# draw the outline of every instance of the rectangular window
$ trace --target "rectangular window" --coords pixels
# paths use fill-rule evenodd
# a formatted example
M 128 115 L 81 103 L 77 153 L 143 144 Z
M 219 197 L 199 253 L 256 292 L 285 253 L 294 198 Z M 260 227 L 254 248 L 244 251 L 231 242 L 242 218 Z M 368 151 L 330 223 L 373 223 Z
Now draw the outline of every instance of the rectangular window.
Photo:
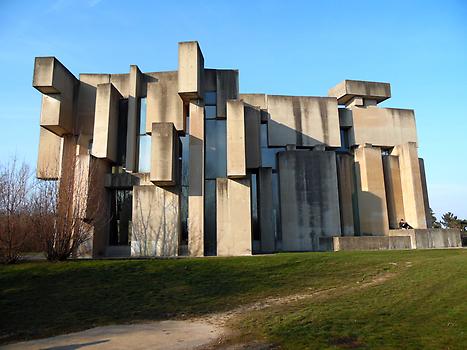
M 151 142 L 151 136 L 146 134 L 146 109 L 147 111 L 146 97 L 142 97 L 144 98 L 140 98 L 140 110 L 139 131 L 138 135 L 139 143 L 138 171 L 141 173 L 149 173 L 150 171 Z
M 217 115 L 217 107 L 215 106 L 205 106 L 205 119 L 216 119 Z
M 217 95 L 216 91 L 206 91 L 204 97 L 205 106 L 206 105 L 214 105 L 214 107 L 217 103 Z
M 226 120 L 205 120 L 205 175 L 206 179 L 227 178 L 227 166 L 226 135 Z
M 131 234 L 132 206 L 132 190 L 126 190 L 116 189 L 111 191 L 111 215 L 110 226 L 109 245 L 128 245 Z

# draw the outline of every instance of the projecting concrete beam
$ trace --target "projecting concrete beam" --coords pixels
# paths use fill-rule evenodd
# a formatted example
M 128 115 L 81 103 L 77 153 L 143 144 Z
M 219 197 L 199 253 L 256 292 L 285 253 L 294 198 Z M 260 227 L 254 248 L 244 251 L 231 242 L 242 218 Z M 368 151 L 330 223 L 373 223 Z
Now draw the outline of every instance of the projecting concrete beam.
M 203 98 L 204 90 L 204 86 L 203 82 L 204 78 L 204 58 L 200 48 L 198 42 L 194 41 L 188 42 L 180 42 L 178 52 L 179 55 L 178 60 L 178 93 L 185 102 L 194 99 L 199 99 Z
M 115 87 L 110 83 L 100 84 L 97 86 L 96 99 L 96 103 L 94 123 L 93 141 L 91 154 L 97 158 L 103 158 L 115 162 L 117 161 L 117 142 L 119 109 L 120 101 L 122 97 Z
M 180 169 L 179 154 L 180 156 L 180 141 L 173 123 L 152 123 L 151 144 L 151 158 L 150 181 L 159 186 L 173 186 L 179 183 Z
M 137 140 L 139 121 L 140 103 L 139 99 L 141 96 L 141 87 L 143 80 L 143 75 L 136 65 L 131 65 L 130 68 L 129 81 L 128 110 L 127 133 L 126 160 L 125 169 L 129 172 L 136 172 L 138 167 L 137 160 L 137 148 L 138 150 Z
M 383 101 L 391 97 L 390 83 L 352 80 L 345 80 L 328 90 L 328 96 L 335 97 L 337 98 L 339 104 L 346 104 L 352 101 L 352 99 L 356 97 L 360 97 L 364 99 L 374 100 L 378 103 Z M 359 100 L 354 102 L 361 105 L 365 102 Z
M 40 132 L 38 153 L 36 174 L 37 178 L 47 180 L 56 180 L 60 178 L 61 170 L 61 166 L 62 138 L 42 127 L 40 127 Z

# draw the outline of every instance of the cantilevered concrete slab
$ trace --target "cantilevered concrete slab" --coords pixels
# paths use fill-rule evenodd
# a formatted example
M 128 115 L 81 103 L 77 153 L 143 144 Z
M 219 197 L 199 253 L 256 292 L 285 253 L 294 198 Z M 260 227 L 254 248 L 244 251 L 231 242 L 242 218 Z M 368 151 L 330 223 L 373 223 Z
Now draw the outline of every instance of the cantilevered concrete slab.
M 345 104 L 357 96 L 365 99 L 374 100 L 379 103 L 391 97 L 390 83 L 352 80 L 345 80 L 328 90 L 328 96 L 337 98 L 339 104 Z

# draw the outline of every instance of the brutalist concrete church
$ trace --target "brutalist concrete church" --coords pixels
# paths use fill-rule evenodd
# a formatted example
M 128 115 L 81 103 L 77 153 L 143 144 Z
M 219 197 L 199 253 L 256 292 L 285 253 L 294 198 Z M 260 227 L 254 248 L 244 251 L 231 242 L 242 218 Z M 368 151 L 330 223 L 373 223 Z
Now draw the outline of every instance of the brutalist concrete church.
M 116 256 L 224 256 L 291 251 L 335 250 L 363 246 L 370 249 L 415 248 L 417 244 L 424 245 L 454 246 L 458 245 L 457 236 L 449 238 L 426 229 L 430 216 L 423 160 L 418 157 L 415 115 L 412 109 L 381 108 L 377 105 L 392 96 L 389 83 L 345 80 L 330 89 L 326 97 L 269 95 L 261 93 L 239 93 L 239 70 L 206 68 L 198 42 L 179 42 L 177 71 L 141 72 L 136 65 L 131 65 L 127 74 L 80 74 L 78 79 L 56 57 L 36 57 L 32 85 L 41 92 L 40 137 L 37 171 L 38 179 L 59 180 L 71 176 L 79 187 L 86 187 L 75 200 L 85 204 L 82 221 L 93 215 L 101 216 L 100 224 L 94 227 L 88 253 L 95 257 Z M 405 219 L 415 230 L 397 230 L 400 219 Z M 91 209 L 96 201 L 104 204 L 98 214 Z

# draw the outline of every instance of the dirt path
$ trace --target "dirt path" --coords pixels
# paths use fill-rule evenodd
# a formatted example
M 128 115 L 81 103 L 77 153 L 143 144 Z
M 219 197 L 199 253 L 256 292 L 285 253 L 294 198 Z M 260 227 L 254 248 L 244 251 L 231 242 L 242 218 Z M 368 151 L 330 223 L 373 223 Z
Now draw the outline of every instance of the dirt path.
M 172 321 L 162 321 L 140 324 L 99 327 L 80 332 L 43 339 L 13 344 L 2 347 L 0 349 L 17 350 L 73 350 L 82 348 L 87 350 L 134 349 L 172 349 L 176 350 L 225 348 L 224 344 L 230 333 L 225 324 L 233 319 L 249 312 L 266 309 L 270 307 L 283 305 L 310 298 L 323 297 L 340 292 L 354 291 L 381 284 L 395 275 L 391 273 L 384 273 L 368 281 L 358 281 L 353 284 L 304 293 L 295 294 L 282 297 L 273 297 L 264 299 L 257 302 L 241 306 L 226 312 L 212 314 L 188 320 Z M 234 349 L 249 349 L 253 348 L 262 349 L 261 345 L 238 344 L 227 348 Z

